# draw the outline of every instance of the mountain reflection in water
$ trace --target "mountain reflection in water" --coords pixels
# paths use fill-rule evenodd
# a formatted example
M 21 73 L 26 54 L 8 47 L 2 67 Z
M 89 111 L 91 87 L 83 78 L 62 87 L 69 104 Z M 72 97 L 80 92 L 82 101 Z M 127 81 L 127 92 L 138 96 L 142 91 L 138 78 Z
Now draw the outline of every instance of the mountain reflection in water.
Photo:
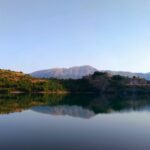
M 0 114 L 5 114 L 17 112 L 20 112 L 27 109 L 30 109 L 37 112 L 54 115 L 68 115 L 73 117 L 90 118 L 100 113 L 109 113 L 118 111 L 145 110 L 149 110 L 150 103 L 150 99 L 149 95 L 143 96 L 145 95 L 133 96 L 126 96 L 104 95 L 82 95 L 79 94 L 75 95 L 1 95 L 0 98 Z
M 150 96 L 148 95 L 125 96 L 105 95 L 85 95 L 78 94 L 74 95 L 0 95 L 0 150 L 71 150 L 101 150 L 99 149 L 106 150 L 150 150 L 150 141 L 149 143 L 150 135 Z
M 40 113 L 49 114 L 57 116 L 62 115 L 66 115 L 74 117 L 86 118 L 88 119 L 96 115 L 95 114 L 92 110 L 85 109 L 79 106 L 69 106 L 65 105 L 63 106 L 52 106 L 54 107 L 47 106 L 43 106 L 33 107 L 32 110 Z

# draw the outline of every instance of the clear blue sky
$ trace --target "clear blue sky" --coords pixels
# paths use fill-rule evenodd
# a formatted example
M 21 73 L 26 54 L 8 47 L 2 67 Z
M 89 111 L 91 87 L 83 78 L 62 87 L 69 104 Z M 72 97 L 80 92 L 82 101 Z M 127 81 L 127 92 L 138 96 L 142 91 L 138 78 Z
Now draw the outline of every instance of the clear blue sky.
M 54 67 L 66 67 L 82 65 L 90 65 L 99 69 L 122 70 L 137 72 L 137 71 L 144 72 L 150 72 L 150 0 L 0 0 L 0 68 L 22 71 L 27 73 L 32 71 Z

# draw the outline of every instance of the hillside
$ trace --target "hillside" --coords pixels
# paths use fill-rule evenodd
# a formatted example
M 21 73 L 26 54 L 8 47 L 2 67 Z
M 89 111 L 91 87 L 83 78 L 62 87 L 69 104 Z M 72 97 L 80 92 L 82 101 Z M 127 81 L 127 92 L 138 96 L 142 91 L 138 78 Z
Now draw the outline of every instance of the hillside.
M 17 72 L 8 70 L 2 70 L 1 68 L 0 73 L 0 93 L 7 93 L 11 92 L 12 93 L 18 93 L 23 92 L 27 93 L 34 92 L 38 92 L 50 90 L 52 91 L 58 89 L 58 90 L 62 90 L 63 88 L 58 82 L 45 80 L 43 79 L 31 77 L 30 75 L 25 74 L 21 72 Z
M 8 70 L 0 70 L 0 93 L 52 93 L 127 93 L 125 92 L 132 93 L 150 93 L 150 81 L 137 77 L 129 78 L 130 77 L 125 77 L 118 75 L 113 75 L 109 73 L 101 72 L 95 72 L 95 73 L 91 75 L 85 76 L 81 79 L 45 79 L 30 77 L 32 76 L 24 74 L 21 72 L 16 72 Z
M 0 80 L 1 82 L 5 81 L 9 80 L 7 81 L 13 82 L 17 82 L 21 80 L 22 80 L 35 83 L 38 82 L 42 82 L 45 80 L 35 78 L 30 76 L 31 75 L 25 74 L 22 72 L 17 72 L 9 70 L 6 70 L 0 69 Z
M 118 75 L 113 75 L 109 73 L 103 72 L 95 72 L 93 75 L 85 77 L 89 82 L 91 86 L 99 90 L 100 93 L 150 93 L 150 81 L 148 81 L 142 78 L 136 77 L 135 76 L 131 78 Z

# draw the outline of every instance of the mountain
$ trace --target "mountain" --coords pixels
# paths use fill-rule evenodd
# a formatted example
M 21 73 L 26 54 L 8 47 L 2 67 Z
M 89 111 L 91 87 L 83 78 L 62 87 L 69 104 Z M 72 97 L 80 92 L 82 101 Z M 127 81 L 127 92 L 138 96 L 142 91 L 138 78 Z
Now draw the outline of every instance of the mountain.
M 107 72 L 113 75 L 119 75 L 129 77 L 131 78 L 135 76 L 138 77 L 143 78 L 147 80 L 150 80 L 150 73 L 135 73 L 131 72 L 119 71 L 112 71 L 106 70 L 108 71 L 104 71 Z
M 98 69 L 95 68 L 87 65 L 88 66 L 82 66 L 67 68 L 56 68 L 44 70 L 37 71 L 30 74 L 30 75 L 34 77 L 45 78 L 49 78 L 66 79 L 79 79 L 83 77 L 83 76 L 87 76 L 94 73 L 96 71 L 98 71 Z M 102 72 L 107 72 L 113 75 L 117 75 L 126 76 L 132 78 L 134 76 L 146 79 L 146 80 L 150 80 L 150 73 L 136 73 L 121 71 L 116 71 L 104 70 L 100 70 Z
M 93 67 L 87 65 L 87 66 L 74 67 L 68 68 L 56 68 L 45 70 L 37 71 L 30 74 L 31 76 L 41 78 L 51 78 L 66 79 L 79 79 L 83 77 L 84 76 L 90 75 L 94 73 L 96 70 L 97 72 L 97 69 Z
M 147 80 L 150 80 L 150 73 L 144 73 L 146 74 L 142 73 L 137 73 L 137 77 L 138 76 Z

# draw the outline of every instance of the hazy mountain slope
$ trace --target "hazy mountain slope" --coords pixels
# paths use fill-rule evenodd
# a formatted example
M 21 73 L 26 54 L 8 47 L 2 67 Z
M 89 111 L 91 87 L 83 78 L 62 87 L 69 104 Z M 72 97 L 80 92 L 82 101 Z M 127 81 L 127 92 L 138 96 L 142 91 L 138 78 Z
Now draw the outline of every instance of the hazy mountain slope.
M 86 76 L 92 74 L 96 71 L 98 70 L 90 66 L 81 66 L 79 67 L 63 68 L 57 68 L 46 70 L 37 71 L 30 74 L 31 75 L 35 77 L 46 78 L 51 78 L 66 79 L 78 79 L 84 77 L 82 76 Z
M 150 73 L 144 73 L 146 74 L 142 73 L 137 73 L 137 77 L 138 76 L 147 80 L 150 80 Z
M 126 76 L 132 78 L 134 76 L 146 79 L 146 80 L 150 80 L 150 73 L 136 73 L 121 71 L 105 71 L 113 75 L 117 75 Z

